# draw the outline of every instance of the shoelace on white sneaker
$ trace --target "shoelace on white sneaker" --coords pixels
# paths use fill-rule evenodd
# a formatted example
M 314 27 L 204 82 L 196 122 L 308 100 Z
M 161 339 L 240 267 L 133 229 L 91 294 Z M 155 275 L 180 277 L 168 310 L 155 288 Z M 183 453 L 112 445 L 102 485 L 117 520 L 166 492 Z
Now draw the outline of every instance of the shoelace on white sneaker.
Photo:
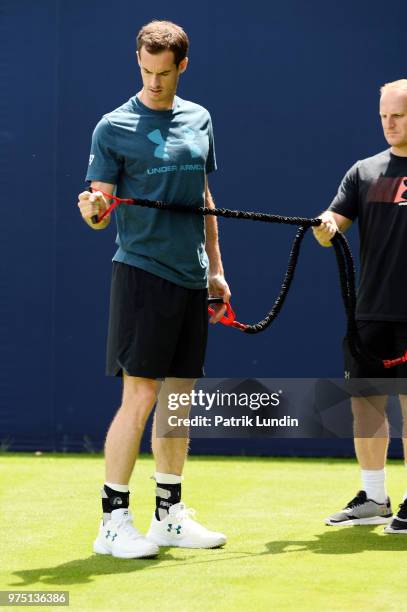
M 133 539 L 137 539 L 143 536 L 134 526 L 132 522 L 132 515 L 130 514 L 127 516 L 123 517 L 120 521 L 116 523 L 117 528 L 121 530 L 127 534 Z
M 179 509 L 174 513 L 175 519 L 181 521 L 185 519 L 191 519 L 195 516 L 196 512 L 194 508 L 187 508 L 181 501 Z

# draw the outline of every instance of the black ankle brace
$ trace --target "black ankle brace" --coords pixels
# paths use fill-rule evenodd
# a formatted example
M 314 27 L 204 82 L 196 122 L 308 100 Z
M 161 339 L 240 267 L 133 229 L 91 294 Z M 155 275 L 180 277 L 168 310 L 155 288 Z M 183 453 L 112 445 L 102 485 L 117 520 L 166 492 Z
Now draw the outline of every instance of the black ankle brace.
M 168 513 L 170 507 L 175 504 L 179 503 L 181 499 L 181 483 L 175 484 L 162 484 L 157 482 L 155 493 L 156 493 L 156 506 L 155 515 L 157 520 L 161 520 L 165 518 Z
M 102 505 L 104 514 L 110 514 L 114 510 L 124 508 L 124 509 L 129 507 L 129 492 L 123 493 L 112 489 L 105 484 L 101 491 L 102 497 Z

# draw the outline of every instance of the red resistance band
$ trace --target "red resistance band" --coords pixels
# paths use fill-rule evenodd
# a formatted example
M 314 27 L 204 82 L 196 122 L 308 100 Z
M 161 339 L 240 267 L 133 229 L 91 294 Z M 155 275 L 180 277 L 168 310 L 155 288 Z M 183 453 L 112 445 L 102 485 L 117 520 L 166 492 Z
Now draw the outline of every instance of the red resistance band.
M 127 198 L 121 198 L 110 194 L 99 189 L 94 191 L 101 193 L 105 198 L 113 201 L 103 214 L 94 221 L 94 223 L 99 223 L 108 215 L 120 204 L 133 205 L 137 203 L 137 199 Z M 224 304 L 226 307 L 226 311 L 219 322 L 226 326 L 230 326 L 243 331 L 249 326 L 236 321 L 236 316 L 230 304 Z M 211 303 L 223 303 L 221 298 L 212 298 Z M 208 306 L 208 312 L 211 316 L 215 314 L 215 310 L 210 306 Z
M 407 350 L 406 350 L 405 354 L 398 358 L 393 359 L 389 359 L 383 360 L 383 364 L 385 368 L 390 368 L 401 364 L 407 362 Z
M 223 304 L 226 308 L 226 312 L 222 317 L 219 322 L 226 326 L 230 326 L 243 331 L 249 326 L 236 321 L 236 316 L 230 304 L 226 303 L 227 304 Z M 215 314 L 215 310 L 210 306 L 208 306 L 208 312 L 211 316 Z M 222 303 L 221 301 L 216 303 Z
M 108 215 L 120 204 L 133 205 L 137 203 L 137 199 L 127 198 L 121 198 L 98 189 L 96 191 L 102 194 L 106 198 L 113 201 L 102 215 L 93 221 L 95 223 L 99 223 Z M 236 316 L 230 304 L 225 304 L 226 308 L 226 312 L 222 317 L 219 322 L 226 326 L 230 326 L 243 331 L 249 326 L 247 325 L 236 321 Z M 405 354 L 398 358 L 382 360 L 383 366 L 387 369 L 407 362 L 407 349 Z M 221 298 L 209 298 L 209 302 L 216 303 L 223 303 Z M 215 310 L 208 305 L 208 313 L 211 315 L 215 314 Z
M 136 203 L 136 199 L 126 198 L 120 198 L 114 195 L 112 195 L 97 188 L 94 192 L 99 192 L 107 199 L 113 200 L 113 201 L 103 214 L 95 220 L 91 219 L 95 223 L 99 223 L 117 207 L 120 203 L 132 205 Z

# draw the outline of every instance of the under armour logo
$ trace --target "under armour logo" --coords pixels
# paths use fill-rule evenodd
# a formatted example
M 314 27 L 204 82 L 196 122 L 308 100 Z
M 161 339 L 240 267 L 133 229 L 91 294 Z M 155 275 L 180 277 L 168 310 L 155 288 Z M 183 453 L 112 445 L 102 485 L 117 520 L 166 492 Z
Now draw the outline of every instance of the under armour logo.
M 182 527 L 183 526 L 179 525 L 173 528 L 173 526 L 172 524 L 168 524 L 167 529 L 168 532 L 175 531 L 179 535 L 181 532 Z
M 344 374 L 344 378 L 346 379 L 350 379 L 350 373 L 349 371 L 345 371 Z
M 110 502 L 112 506 L 118 505 L 122 505 L 123 503 L 123 502 L 122 498 L 118 497 L 115 497 L 111 498 Z
M 154 156 L 167 161 L 171 159 L 168 150 L 170 148 L 177 148 L 186 145 L 190 152 L 191 157 L 194 158 L 201 156 L 201 151 L 196 142 L 196 132 L 189 128 L 185 127 L 182 131 L 183 137 L 179 138 L 173 137 L 168 137 L 164 139 L 159 129 L 156 129 L 147 134 L 147 138 L 153 143 L 158 145 L 154 151 Z

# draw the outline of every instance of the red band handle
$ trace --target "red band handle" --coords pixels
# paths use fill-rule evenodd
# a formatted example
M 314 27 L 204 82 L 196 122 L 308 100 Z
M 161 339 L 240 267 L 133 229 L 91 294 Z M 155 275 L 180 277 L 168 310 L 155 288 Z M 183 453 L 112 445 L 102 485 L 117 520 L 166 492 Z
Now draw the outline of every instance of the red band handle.
M 95 191 L 101 193 L 104 197 L 113 201 L 103 214 L 99 218 L 96 214 L 92 219 L 92 222 L 95 224 L 99 223 L 117 207 L 120 203 L 129 204 L 133 204 L 137 201 L 135 199 L 127 198 L 120 198 L 116 196 L 103 191 L 97 188 Z
M 385 368 L 390 368 L 403 363 L 407 362 L 407 349 L 405 353 L 405 354 L 398 358 L 397 358 L 390 360 L 383 360 L 383 364 Z
M 226 311 L 222 317 L 219 322 L 224 325 L 233 327 L 242 331 L 246 329 L 247 325 L 241 323 L 236 320 L 236 316 L 230 304 L 228 303 L 224 304 L 226 307 Z M 208 312 L 211 316 L 215 314 L 215 310 L 210 306 L 208 306 Z

